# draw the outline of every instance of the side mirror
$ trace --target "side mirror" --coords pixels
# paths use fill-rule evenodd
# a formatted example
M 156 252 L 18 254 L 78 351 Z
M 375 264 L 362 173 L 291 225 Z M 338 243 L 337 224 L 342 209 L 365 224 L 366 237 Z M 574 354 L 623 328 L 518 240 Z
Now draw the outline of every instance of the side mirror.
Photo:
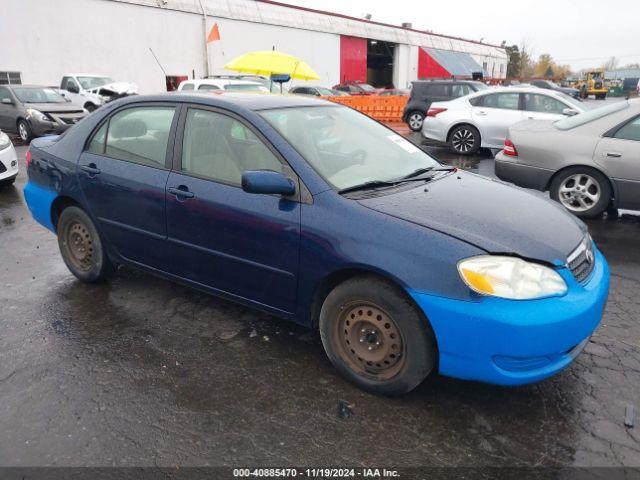
M 573 109 L 569 108 L 565 108 L 562 112 L 563 115 L 568 116 L 574 116 L 578 114 L 579 112 Z
M 2 98 L 1 104 L 11 105 L 13 104 L 12 100 L 9 98 Z
M 290 195 L 294 194 L 296 190 L 294 182 L 281 173 L 270 170 L 254 170 L 252 171 L 245 171 L 242 176 L 242 187 L 245 192 L 256 194 L 269 194 Z
M 76 85 L 71 85 L 67 87 L 67 90 L 71 93 L 78 94 L 79 92 L 79 87 Z

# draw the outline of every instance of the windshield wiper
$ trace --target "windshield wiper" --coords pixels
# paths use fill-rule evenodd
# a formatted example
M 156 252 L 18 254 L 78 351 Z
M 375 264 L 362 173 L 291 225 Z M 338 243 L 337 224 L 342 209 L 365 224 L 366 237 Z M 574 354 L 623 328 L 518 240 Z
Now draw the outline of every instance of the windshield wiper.
M 396 181 L 401 180 L 406 180 L 413 179 L 425 173 L 431 172 L 442 171 L 451 171 L 456 170 L 456 167 L 439 167 L 437 168 L 432 166 L 430 167 L 426 167 L 420 168 L 408 174 L 396 179 Z
M 339 190 L 338 193 L 342 194 L 351 192 L 384 187 L 394 186 L 399 184 L 416 181 L 427 181 L 432 180 L 433 176 L 418 178 L 422 174 L 430 172 L 447 171 L 453 171 L 458 169 L 455 167 L 441 167 L 437 168 L 433 167 L 427 167 L 423 168 L 420 168 L 409 174 L 399 178 L 386 181 L 375 180 L 366 182 Z
M 374 181 L 369 181 L 349 187 L 344 188 L 338 191 L 339 194 L 342 194 L 356 191 L 372 189 L 380 187 L 391 186 L 398 184 L 394 181 L 382 181 L 376 180 Z

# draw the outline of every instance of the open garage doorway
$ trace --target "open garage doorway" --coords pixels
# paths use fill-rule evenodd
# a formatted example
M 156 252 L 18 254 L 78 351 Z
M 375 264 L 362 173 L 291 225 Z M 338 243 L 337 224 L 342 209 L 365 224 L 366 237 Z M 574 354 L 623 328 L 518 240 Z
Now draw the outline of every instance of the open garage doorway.
M 393 86 L 393 71 L 395 56 L 396 44 L 378 40 L 367 40 L 367 82 L 373 86 L 379 88 L 387 88 Z

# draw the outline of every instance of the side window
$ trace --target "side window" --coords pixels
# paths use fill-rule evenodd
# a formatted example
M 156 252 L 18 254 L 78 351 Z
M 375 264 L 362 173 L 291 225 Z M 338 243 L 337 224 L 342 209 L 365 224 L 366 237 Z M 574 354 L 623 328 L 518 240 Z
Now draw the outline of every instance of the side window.
M 258 137 L 250 130 L 241 123 L 230 117 L 219 113 L 196 109 L 189 109 L 185 124 L 182 153 L 182 170 L 197 176 L 234 185 L 240 185 L 243 172 L 247 170 L 259 170 L 264 169 L 282 171 L 282 164 Z
M 67 88 L 67 83 L 69 79 L 69 77 L 63 77 L 60 88 L 64 90 L 68 89 Z
M 640 141 L 640 117 L 636 118 L 622 127 L 615 133 L 614 138 L 623 139 L 627 140 Z
M 8 89 L 0 87 L 0 101 L 1 103 L 4 99 L 8 99 L 12 101 L 13 102 L 12 98 L 8 90 Z
M 174 107 L 155 107 L 135 107 L 117 113 L 110 118 L 105 150 L 107 156 L 135 163 L 161 168 L 165 167 L 168 139 L 175 111 Z
M 473 106 L 483 106 L 484 104 L 484 100 L 487 95 L 481 95 L 483 96 L 479 96 L 469 99 L 469 103 Z
M 350 90 L 348 86 L 341 85 L 337 87 L 336 86 L 336 90 L 345 92 L 349 92 Z
M 182 87 L 182 89 L 183 91 L 194 90 L 194 84 L 192 83 L 185 83 Z
M 451 86 L 452 91 L 452 95 L 450 95 L 454 98 L 458 98 L 467 95 L 471 93 L 471 90 L 469 86 L 465 84 L 456 84 Z
M 519 93 L 497 93 L 495 94 L 489 94 L 484 97 L 484 106 L 490 108 L 494 108 L 512 110 L 519 110 Z
M 555 114 L 562 114 L 563 110 L 569 107 L 558 100 L 549 96 L 540 94 L 524 94 L 525 103 L 524 110 L 532 112 L 537 112 Z
M 205 84 L 201 84 L 198 88 L 198 90 L 210 91 L 211 90 L 220 90 L 217 86 L 213 85 Z
M 105 151 L 105 140 L 109 122 L 108 121 L 104 123 L 94 135 L 90 141 L 88 146 L 87 151 L 94 154 L 103 155 Z
M 440 84 L 432 84 L 427 86 L 426 95 L 431 96 L 444 97 L 448 96 L 448 85 Z
M 79 90 L 79 88 L 77 84 L 73 78 L 69 77 L 67 79 L 66 88 L 64 89 L 69 90 L 70 88 L 74 88 L 74 87 Z

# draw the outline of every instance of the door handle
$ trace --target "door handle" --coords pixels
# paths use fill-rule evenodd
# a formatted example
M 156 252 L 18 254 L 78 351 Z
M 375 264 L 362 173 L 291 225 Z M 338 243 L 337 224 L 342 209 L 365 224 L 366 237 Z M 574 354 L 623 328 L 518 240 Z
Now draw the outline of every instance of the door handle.
M 622 155 L 621 153 L 613 152 L 607 152 L 606 155 L 607 157 L 618 158 L 622 157 Z
M 488 114 L 484 111 L 478 111 L 477 114 L 479 116 L 485 116 Z
M 189 191 L 187 186 L 181 185 L 178 187 L 172 187 L 168 188 L 168 192 L 171 194 L 175 195 L 179 200 L 181 196 L 183 199 L 189 198 L 194 198 L 194 193 Z
M 91 177 L 97 175 L 101 173 L 101 171 L 99 168 L 98 169 L 94 163 L 91 163 L 87 165 L 82 165 L 79 167 Z

